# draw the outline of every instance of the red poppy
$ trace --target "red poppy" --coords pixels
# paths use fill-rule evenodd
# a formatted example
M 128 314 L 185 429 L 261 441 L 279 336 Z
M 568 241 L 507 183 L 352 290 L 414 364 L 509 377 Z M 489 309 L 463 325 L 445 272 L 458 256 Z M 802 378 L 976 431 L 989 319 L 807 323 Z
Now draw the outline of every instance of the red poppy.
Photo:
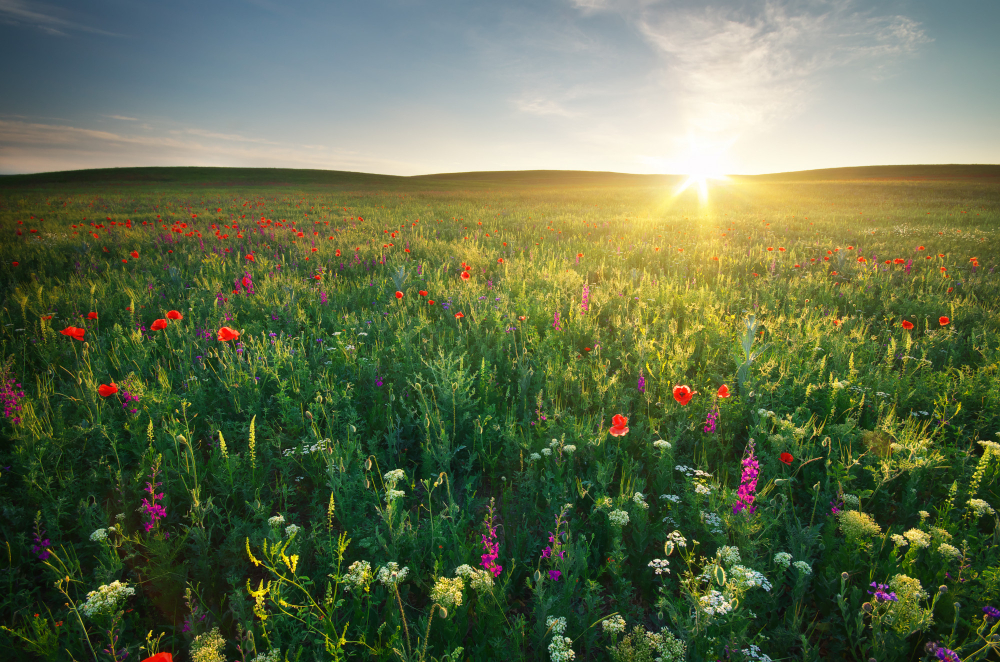
M 238 339 L 240 335 L 237 331 L 229 327 L 223 326 L 218 332 L 218 340 L 224 342 L 231 340 Z
M 939 324 L 942 326 L 948 325 L 950 323 L 950 319 L 946 316 L 943 316 L 939 317 Z
M 581 258 L 585 256 L 584 255 L 583 253 L 578 253 L 577 256 L 577 258 Z
M 454 315 L 456 319 L 465 317 L 463 316 L 465 315 L 461 312 L 458 312 Z
M 421 290 L 417 293 L 421 296 L 427 296 L 428 294 L 428 292 L 424 290 Z
M 111 381 L 110 385 L 100 384 L 98 390 L 100 396 L 104 397 L 108 397 L 117 393 L 119 389 L 115 383 Z
M 321 275 L 318 274 L 314 276 L 314 279 L 319 280 L 321 280 Z
M 909 330 L 913 329 L 914 325 L 909 321 L 907 320 L 903 320 L 901 324 L 901 325 L 905 330 Z
M 403 292 L 399 291 L 397 291 L 396 290 L 395 295 L 396 298 L 401 300 L 404 297 Z
M 785 464 L 790 466 L 794 458 L 791 453 L 786 452 L 780 453 L 780 461 Z
M 525 316 L 519 316 L 518 319 L 520 321 L 526 321 L 527 317 Z
M 718 397 L 722 398 L 726 398 L 730 397 L 730 392 L 727 385 L 723 384 L 725 385 L 720 386 L 717 393 Z
M 150 329 L 155 331 L 162 330 L 166 328 L 168 323 L 166 319 L 156 319 L 150 326 Z
M 688 404 L 693 396 L 694 392 L 687 385 L 678 385 L 673 388 L 673 396 L 676 401 L 683 406 Z
M 47 321 L 52 319 L 53 315 L 45 315 L 40 318 Z
M 87 316 L 87 319 L 93 320 L 98 319 L 98 314 L 95 312 L 89 312 Z
M 463 271 L 461 275 L 461 278 L 464 280 L 468 280 L 470 279 L 470 275 L 467 271 Z
M 178 310 L 172 310 L 167 312 L 167 318 L 173 320 L 183 320 L 183 316 Z
M 172 654 L 168 652 L 161 652 L 149 657 L 144 659 L 140 662 L 173 662 Z
M 498 258 L 498 263 L 501 264 L 504 262 L 503 258 Z
M 609 433 L 613 436 L 623 436 L 630 430 L 627 426 L 628 419 L 620 414 L 613 415 L 612 426 Z
M 74 338 L 82 342 L 86 329 L 70 326 L 59 332 L 65 335 Z
M 925 249 L 925 247 L 923 246 L 918 246 L 917 250 L 920 251 L 926 250 Z
M 139 253 L 136 251 L 131 251 L 131 253 L 130 254 L 132 258 L 137 259 L 139 258 Z
M 252 262 L 255 262 L 255 257 L 252 255 L 249 254 L 245 256 L 245 259 Z
M 430 305 L 434 305 L 435 302 L 432 300 L 428 300 L 428 304 Z

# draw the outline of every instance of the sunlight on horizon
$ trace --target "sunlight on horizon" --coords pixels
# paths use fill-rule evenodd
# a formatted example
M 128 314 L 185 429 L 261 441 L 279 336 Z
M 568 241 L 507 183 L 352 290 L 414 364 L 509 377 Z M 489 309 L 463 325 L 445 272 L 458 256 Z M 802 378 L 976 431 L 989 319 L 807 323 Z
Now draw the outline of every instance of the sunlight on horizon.
M 687 176 L 674 193 L 675 197 L 692 187 L 697 190 L 700 203 L 704 205 L 707 201 L 708 197 L 709 180 L 728 181 L 725 171 L 727 164 L 726 153 L 734 141 L 713 144 L 707 141 L 700 140 L 690 133 L 687 138 L 687 153 L 682 160 L 679 174 Z

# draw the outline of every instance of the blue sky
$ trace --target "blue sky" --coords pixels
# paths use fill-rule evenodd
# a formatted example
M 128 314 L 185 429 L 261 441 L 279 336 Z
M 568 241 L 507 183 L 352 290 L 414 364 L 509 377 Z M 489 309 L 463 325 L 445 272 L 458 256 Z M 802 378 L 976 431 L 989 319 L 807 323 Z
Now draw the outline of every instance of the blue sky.
M 118 166 L 177 165 L 316 168 L 405 175 L 485 170 L 562 169 L 675 174 L 695 170 L 748 174 L 841 166 L 924 163 L 1000 163 L 1000 38 L 1000 4 L 994 0 L 940 0 L 707 2 L 659 0 L 369 0 L 350 2 L 246 0 L 95 0 L 87 2 L 0 0 L 0 174 Z

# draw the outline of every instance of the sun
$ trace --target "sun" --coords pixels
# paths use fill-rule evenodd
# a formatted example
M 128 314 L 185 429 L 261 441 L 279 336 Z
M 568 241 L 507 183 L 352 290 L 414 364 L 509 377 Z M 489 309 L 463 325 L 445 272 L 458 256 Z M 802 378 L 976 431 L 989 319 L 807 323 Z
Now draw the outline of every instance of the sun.
M 708 184 L 710 180 L 718 180 L 723 181 L 727 179 L 724 173 L 725 163 L 725 153 L 729 146 L 728 144 L 723 146 L 707 144 L 689 136 L 687 154 L 681 162 L 680 174 L 687 176 L 675 192 L 676 196 L 689 188 L 695 188 L 698 192 L 699 198 L 702 203 L 707 202 L 708 192 Z

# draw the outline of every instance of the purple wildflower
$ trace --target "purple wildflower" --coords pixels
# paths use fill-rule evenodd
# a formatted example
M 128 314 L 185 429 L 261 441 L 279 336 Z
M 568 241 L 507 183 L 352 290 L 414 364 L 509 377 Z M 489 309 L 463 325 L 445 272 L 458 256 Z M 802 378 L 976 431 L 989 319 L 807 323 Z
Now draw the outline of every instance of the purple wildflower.
M 589 286 L 585 283 L 583 287 L 582 295 L 581 306 L 583 312 L 589 312 Z
M 753 504 L 755 497 L 756 484 L 759 473 L 759 464 L 754 452 L 754 440 L 750 439 L 746 456 L 742 461 L 742 470 L 741 483 L 737 492 L 737 502 L 732 509 L 735 514 L 745 510 L 749 514 L 753 514 L 756 508 Z
M 549 570 L 548 572 L 550 579 L 554 581 L 558 581 L 562 573 L 558 570 Z
M 23 409 L 19 401 L 26 396 L 19 382 L 18 384 L 10 373 L 10 366 L 9 363 L 0 372 L 0 402 L 3 406 L 4 416 L 11 420 L 14 425 L 21 424 L 21 419 L 18 413 Z
M 716 422 L 719 417 L 719 411 L 716 409 L 714 409 L 708 413 L 705 424 L 703 428 L 703 432 L 708 433 L 714 433 L 716 429 Z
M 155 481 L 159 471 L 159 462 L 156 462 L 151 469 L 150 480 L 147 484 L 147 488 L 144 491 L 151 495 L 149 499 L 143 498 L 140 510 L 146 514 L 149 518 L 148 522 L 144 523 L 144 529 L 148 533 L 154 528 L 159 520 L 166 518 L 166 512 L 164 507 L 156 502 L 164 498 L 164 493 L 157 493 L 156 490 L 162 483 Z
M 502 571 L 502 567 L 495 562 L 498 557 L 499 544 L 497 539 L 496 530 L 496 526 L 494 522 L 494 501 L 492 497 L 489 509 L 485 522 L 488 531 L 488 535 L 482 534 L 481 539 L 486 553 L 481 556 L 481 566 L 492 573 L 495 577 L 499 577 Z
M 36 554 L 39 560 L 44 561 L 48 559 L 51 555 L 47 548 L 50 546 L 50 540 L 47 538 L 43 538 L 45 532 L 40 525 L 40 519 L 36 518 L 34 537 L 35 544 L 32 547 L 32 552 Z
M 888 585 L 873 582 L 869 585 L 876 590 L 874 591 L 867 591 L 868 595 L 873 595 L 875 600 L 878 602 L 896 602 L 899 601 L 895 592 L 888 593 L 884 590 L 888 588 Z
M 645 382 L 644 373 L 642 369 L 640 369 L 640 373 L 637 384 L 637 389 L 639 393 L 645 393 Z
M 983 608 L 984 617 L 991 622 L 995 621 L 1000 620 L 1000 610 L 992 606 L 988 605 Z
M 555 311 L 554 316 L 554 321 L 552 325 L 557 331 L 561 331 L 560 322 L 560 315 L 559 311 Z

